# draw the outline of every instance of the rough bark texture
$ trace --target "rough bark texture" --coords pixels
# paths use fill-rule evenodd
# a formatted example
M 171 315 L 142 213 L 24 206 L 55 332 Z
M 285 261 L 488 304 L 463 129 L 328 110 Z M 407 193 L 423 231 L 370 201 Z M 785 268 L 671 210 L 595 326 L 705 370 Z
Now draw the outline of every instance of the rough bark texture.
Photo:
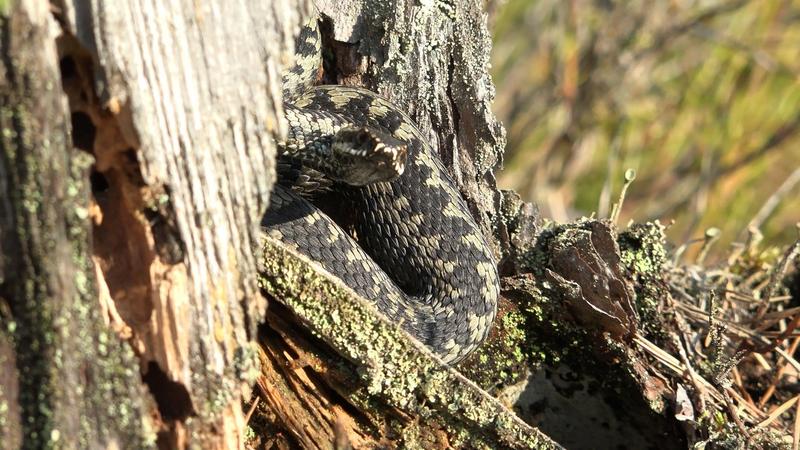
M 94 169 L 106 188 L 97 195 L 95 255 L 105 277 L 101 281 L 121 322 L 121 332 L 130 338 L 139 357 L 145 380 L 158 405 L 162 444 L 182 446 L 187 438 L 206 447 L 235 448 L 242 445 L 244 425 L 241 401 L 256 372 L 257 360 L 252 342 L 266 305 L 257 290 L 255 256 L 259 222 L 273 181 L 274 138 L 282 132 L 280 92 L 280 63 L 290 54 L 293 35 L 309 13 L 309 4 L 290 1 L 246 3 L 174 1 L 161 2 L 63 2 L 59 16 L 66 35 L 61 41 L 62 58 L 69 58 L 79 73 L 75 89 L 67 88 L 74 113 L 87 115 L 95 136 L 88 149 L 98 158 Z
M 479 388 L 426 353 L 346 289 L 316 273 L 315 266 L 272 243 L 263 258 L 257 257 L 260 222 L 273 180 L 274 139 L 283 133 L 279 72 L 291 60 L 293 35 L 312 13 L 309 1 L 287 0 L 241 4 L 222 1 L 18 1 L 9 6 L 0 0 L 1 64 L 0 242 L 4 259 L 0 260 L 0 368 L 0 429 L 10 447 L 135 448 L 156 444 L 168 447 L 238 448 L 244 445 L 245 415 L 241 408 L 261 366 L 262 411 L 279 430 L 289 430 L 292 442 L 312 448 L 349 443 L 373 447 L 398 445 L 443 447 L 465 445 L 523 448 L 554 445 Z M 456 3 L 368 2 L 321 3 L 326 46 L 335 57 L 325 63 L 328 80 L 371 87 L 407 109 L 438 147 L 487 236 L 510 236 L 499 216 L 502 195 L 495 189 L 492 170 L 500 163 L 505 134 L 489 109 L 494 93 L 487 71 L 490 43 L 479 1 L 465 0 Z M 266 306 L 256 285 L 259 261 L 265 271 L 264 288 L 290 306 L 318 337 L 293 327 L 298 317 L 277 305 L 261 333 L 262 350 L 254 343 Z M 338 298 L 341 317 L 325 303 Z M 364 333 L 347 333 L 354 323 L 364 325 Z M 496 254 L 506 254 L 509 246 L 497 244 Z
M 129 346 L 112 335 L 100 318 L 90 248 L 88 169 L 92 158 L 72 148 L 69 129 L 69 110 L 60 85 L 55 39 L 56 33 L 47 2 L 15 1 L 10 10 L 0 11 L 0 169 L 0 318 L 3 324 L 0 333 L 0 440 L 6 448 L 99 448 L 117 445 L 142 446 L 146 444 L 143 392 L 136 364 Z
M 2 285 L 4 332 L 0 341 L 3 367 L 17 367 L 4 381 L 1 401 L 10 402 L 18 395 L 20 409 L 10 407 L 0 423 L 12 439 L 32 448 L 59 443 L 82 448 L 116 446 L 135 448 L 156 442 L 155 430 L 162 445 L 181 446 L 189 441 L 204 447 L 237 448 L 243 444 L 244 423 L 241 402 L 257 371 L 257 353 L 252 342 L 266 305 L 257 288 L 254 247 L 273 178 L 274 138 L 281 133 L 280 65 L 291 53 L 293 35 L 309 13 L 309 3 L 283 2 L 232 5 L 228 2 L 64 2 L 28 1 L 3 4 L 2 165 Z M 92 224 L 94 248 L 90 247 L 89 230 Z M 89 204 L 89 180 L 95 197 Z

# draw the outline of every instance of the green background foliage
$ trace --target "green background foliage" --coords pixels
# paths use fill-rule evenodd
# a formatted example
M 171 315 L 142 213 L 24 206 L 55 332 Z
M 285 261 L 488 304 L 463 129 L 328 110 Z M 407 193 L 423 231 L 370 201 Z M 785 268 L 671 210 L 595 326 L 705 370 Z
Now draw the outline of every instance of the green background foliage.
M 792 242 L 798 237 L 794 224 L 800 220 L 800 28 L 800 0 L 707 1 L 695 0 L 648 1 L 576 0 L 510 0 L 503 5 L 489 4 L 494 38 L 493 74 L 498 90 L 496 110 L 509 131 L 505 168 L 500 174 L 500 187 L 516 189 L 527 199 L 538 203 L 544 216 L 563 221 L 594 212 L 606 218 L 617 198 L 626 168 L 637 170 L 637 178 L 628 192 L 619 224 L 658 218 L 669 225 L 668 236 L 678 244 L 700 237 L 709 226 L 721 229 L 719 251 L 745 236 L 749 224 L 769 200 L 778 201 L 760 229 L 773 244 Z

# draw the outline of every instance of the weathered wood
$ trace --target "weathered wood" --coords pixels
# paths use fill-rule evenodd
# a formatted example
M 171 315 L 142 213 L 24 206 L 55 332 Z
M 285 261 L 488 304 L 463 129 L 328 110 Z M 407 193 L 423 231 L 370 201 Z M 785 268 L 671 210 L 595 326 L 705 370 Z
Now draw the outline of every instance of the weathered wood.
M 155 426 L 164 442 L 182 446 L 188 436 L 203 446 L 235 448 L 243 444 L 242 388 L 252 381 L 257 360 L 250 344 L 265 307 L 256 287 L 254 247 L 259 223 L 273 178 L 274 138 L 282 132 L 279 76 L 281 63 L 288 61 L 293 34 L 308 15 L 309 3 L 285 2 L 246 5 L 223 2 L 130 2 L 125 4 L 98 2 L 64 2 L 53 9 L 57 24 L 46 1 L 15 4 L 13 19 L 36 13 L 33 38 L 22 47 L 5 46 L 8 101 L 3 105 L 11 134 L 5 134 L 8 152 L 21 145 L 47 144 L 39 154 L 16 153 L 20 176 L 38 176 L 29 192 L 19 189 L 29 180 L 2 176 L 11 201 L 2 253 L 24 259 L 34 238 L 50 246 L 70 242 L 80 263 L 87 313 L 74 326 L 96 332 L 101 310 L 111 317 L 115 329 L 133 345 L 160 414 Z M 10 213 L 40 197 L 13 203 L 14 196 L 40 194 L 54 203 L 64 199 L 63 189 L 86 200 L 89 159 L 72 157 L 76 168 L 65 164 L 67 152 L 74 153 L 68 141 L 67 109 L 59 85 L 59 60 L 70 108 L 75 145 L 95 154 L 94 176 L 106 186 L 94 194 L 97 204 L 71 208 L 70 203 L 56 204 L 69 213 L 81 213 L 79 225 L 65 237 L 46 227 L 40 235 L 9 237 L 23 225 Z M 35 295 L 12 290 L 6 296 L 20 336 L 32 334 L 44 341 L 58 316 L 47 303 L 26 311 L 15 305 L 22 294 Z M 35 434 L 45 441 L 54 425 L 34 411 L 44 406 L 28 396 L 26 382 L 39 382 L 48 397 L 52 373 L 20 380 L 22 413 Z M 20 91 L 22 80 L 13 78 L 29 57 L 49 70 L 31 66 L 37 83 Z M 93 290 L 93 269 L 87 242 L 87 219 L 94 220 L 94 250 L 101 296 Z M 36 367 L 27 357 L 50 361 L 57 349 L 49 343 L 31 356 L 15 355 L 19 367 Z M 135 391 L 122 397 L 140 403 L 143 389 L 134 369 L 122 385 Z M 122 401 L 104 403 L 130 408 L 135 421 L 117 412 L 117 419 L 135 428 L 145 415 Z M 4 269 L 4 286 L 23 288 L 8 281 L 33 277 L 22 269 Z M 78 429 L 80 415 L 55 410 L 74 425 L 61 427 L 61 433 Z M 63 279 L 48 290 L 63 296 L 72 292 Z M 31 125 L 16 117 L 27 113 L 43 129 L 16 130 Z M 49 219 L 60 211 L 45 203 L 39 212 Z M 26 27 L 12 32 L 8 21 L 5 36 L 28 36 Z M 40 106 L 58 100 L 60 117 Z M 119 349 L 121 341 L 106 335 L 104 346 Z M 50 258 L 57 268 L 72 253 Z M 127 351 L 125 368 L 130 371 L 133 361 Z M 38 158 L 54 165 L 49 174 Z M 23 104 L 19 110 L 5 111 L 16 102 Z M 67 277 L 68 267 L 52 273 Z M 114 363 L 98 356 L 97 364 Z M 55 47 L 59 24 L 63 33 Z M 69 177 L 54 172 L 72 170 Z M 30 99 L 14 97 L 24 91 Z M 13 259 L 2 267 L 17 266 Z M 83 323 L 90 316 L 96 325 Z
M 301 255 L 282 247 L 279 241 L 264 237 L 265 250 L 262 268 L 264 288 L 291 308 L 310 329 L 354 367 L 348 369 L 321 358 L 316 362 L 307 357 L 282 364 L 306 364 L 316 373 L 323 373 L 327 383 L 303 386 L 303 366 L 290 368 L 296 373 L 281 377 L 266 373 L 267 379 L 294 384 L 288 397 L 315 398 L 314 402 L 300 402 L 315 412 L 329 415 L 325 420 L 283 410 L 284 416 L 294 420 L 279 419 L 300 443 L 306 441 L 306 428 L 312 428 L 329 442 L 334 442 L 332 410 L 346 406 L 323 392 L 331 388 L 349 402 L 349 407 L 363 412 L 350 421 L 359 422 L 348 434 L 360 436 L 369 432 L 368 448 L 403 445 L 408 448 L 422 448 L 432 437 L 439 436 L 437 448 L 464 447 L 495 449 L 559 448 L 557 444 L 521 420 L 501 403 L 427 351 L 424 347 L 378 313 L 372 305 L 336 280 L 324 275 L 321 268 Z M 323 394 L 310 395 L 306 390 Z M 301 426 L 323 424 L 315 427 Z
M 274 178 L 274 138 L 283 133 L 279 75 L 292 50 L 293 35 L 310 12 L 307 1 L 249 2 L 173 1 L 88 2 L 64 1 L 58 14 L 67 37 L 62 39 L 62 57 L 71 59 L 85 78 L 70 95 L 72 110 L 88 117 L 96 130 L 89 149 L 97 156 L 96 173 L 109 185 L 98 199 L 96 252 L 114 312 L 120 317 L 120 329 L 130 337 L 145 370 L 144 379 L 158 403 L 163 442 L 182 447 L 188 440 L 203 447 L 236 448 L 243 444 L 244 420 L 240 405 L 245 388 L 252 383 L 257 359 L 251 343 L 266 306 L 257 289 L 254 247 L 259 225 Z
M 5 448 L 80 448 L 141 447 L 146 445 L 142 394 L 137 365 L 130 348 L 108 332 L 97 307 L 94 271 L 90 255 L 88 170 L 92 158 L 71 147 L 67 103 L 59 82 L 59 71 L 55 40 L 57 31 L 46 1 L 31 0 L 0 4 L 0 190 L 0 386 L 0 440 Z
M 3 18 L 2 144 L 0 187 L 4 193 L 1 218 L 0 317 L 8 326 L 0 335 L 0 366 L 20 369 L 3 378 L 0 400 L 20 406 L 7 408 L 0 430 L 9 441 L 32 447 L 46 446 L 58 438 L 67 447 L 142 447 L 155 443 L 170 447 L 238 448 L 244 444 L 244 415 L 240 405 L 255 377 L 258 357 L 253 344 L 265 307 L 256 284 L 259 225 L 273 180 L 274 139 L 283 133 L 279 72 L 291 60 L 293 35 L 312 13 L 308 0 L 240 4 L 214 0 L 47 2 L 16 1 L 8 20 Z M 487 72 L 489 39 L 479 1 L 431 4 L 355 2 L 320 5 L 331 26 L 325 33 L 339 63 L 328 74 L 343 82 L 370 86 L 406 108 L 434 141 L 487 235 L 502 229 L 492 169 L 500 163 L 505 134 L 488 108 L 494 93 Z M 274 419 L 288 428 L 317 423 L 320 429 L 294 435 L 298 441 L 326 447 L 329 442 L 371 444 L 383 414 L 403 427 L 402 442 L 482 443 L 520 447 L 553 444 L 476 387 L 416 347 L 362 303 L 345 295 L 343 303 L 360 323 L 369 323 L 392 336 L 386 343 L 412 365 L 393 368 L 381 361 L 386 355 L 351 353 L 347 346 L 333 346 L 352 366 L 340 369 L 340 356 L 328 355 L 329 381 L 302 379 L 302 371 L 287 372 L 278 349 L 289 348 L 312 357 L 320 348 L 281 330 L 261 361 L 276 383 L 259 387 L 271 397 Z M 272 249 L 273 280 L 291 280 L 283 295 L 306 299 L 317 284 L 303 285 L 292 270 L 312 267 Z M 326 342 L 342 342 L 341 328 L 324 330 Z M 399 369 L 428 381 L 407 386 Z M 348 391 L 347 375 L 360 374 L 360 384 Z M 349 405 L 330 401 L 332 393 L 350 401 Z M 84 414 L 66 406 L 81 403 Z M 87 202 L 90 177 L 94 196 Z M 66 113 L 71 113 L 71 143 Z

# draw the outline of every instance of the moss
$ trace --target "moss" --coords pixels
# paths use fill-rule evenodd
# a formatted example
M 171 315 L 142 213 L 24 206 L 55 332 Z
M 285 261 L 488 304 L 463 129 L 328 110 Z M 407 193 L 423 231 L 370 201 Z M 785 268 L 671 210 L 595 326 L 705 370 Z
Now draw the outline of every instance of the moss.
M 95 159 L 83 152 L 73 152 L 68 164 L 69 178 L 65 181 L 66 203 L 74 207 L 65 209 L 68 240 L 71 248 L 71 258 L 74 269 L 73 275 L 74 297 L 59 319 L 72 326 L 59 327 L 64 334 L 59 338 L 77 350 L 73 354 L 64 356 L 75 361 L 92 361 L 94 376 L 92 389 L 84 391 L 84 400 L 94 408 L 102 418 L 99 423 L 113 424 L 119 434 L 126 437 L 126 445 L 146 447 L 156 442 L 153 431 L 141 412 L 142 406 L 137 399 L 141 398 L 139 367 L 137 360 L 129 345 L 121 341 L 103 324 L 96 307 L 97 295 L 93 278 L 94 264 L 90 258 L 90 233 L 85 213 L 89 195 L 88 172 Z M 96 438 L 98 417 L 81 416 L 81 445 L 88 448 Z M 73 362 L 59 361 L 58 371 L 67 371 Z
M 668 296 L 667 288 L 664 282 L 664 275 L 669 263 L 668 259 L 665 228 L 660 222 L 656 221 L 633 225 L 626 231 L 620 234 L 618 241 L 620 248 L 622 262 L 632 275 L 635 285 L 635 305 L 640 318 L 640 329 L 649 334 L 663 336 L 663 318 L 658 311 L 659 300 Z
M 790 450 L 792 441 L 786 439 L 781 433 L 775 430 L 766 428 L 753 428 L 749 430 L 750 436 L 745 436 L 734 422 L 726 420 L 726 416 L 719 412 L 711 414 L 705 414 L 698 419 L 697 428 L 699 435 L 705 438 L 695 446 L 701 445 L 705 448 L 720 450 L 738 450 L 748 448 L 753 448 L 769 450 Z
M 527 334 L 526 329 L 526 318 L 521 312 L 515 309 L 510 309 L 499 313 L 494 325 L 491 337 L 477 351 L 461 364 L 460 369 L 466 376 L 480 385 L 483 389 L 491 389 L 517 383 L 527 376 L 533 363 L 538 360 L 537 354 L 527 354 L 526 349 Z
M 457 372 L 443 364 L 426 350 L 412 340 L 395 324 L 389 323 L 368 303 L 338 281 L 325 275 L 321 268 L 300 255 L 283 248 L 279 242 L 265 237 L 260 281 L 262 288 L 291 308 L 311 330 L 347 359 L 357 363 L 363 387 L 353 393 L 354 400 L 360 402 L 378 400 L 383 404 L 410 412 L 424 419 L 436 417 L 441 421 L 451 437 L 464 436 L 473 446 L 492 448 L 546 448 L 555 446 L 547 437 L 525 424 L 496 400 L 478 388 Z

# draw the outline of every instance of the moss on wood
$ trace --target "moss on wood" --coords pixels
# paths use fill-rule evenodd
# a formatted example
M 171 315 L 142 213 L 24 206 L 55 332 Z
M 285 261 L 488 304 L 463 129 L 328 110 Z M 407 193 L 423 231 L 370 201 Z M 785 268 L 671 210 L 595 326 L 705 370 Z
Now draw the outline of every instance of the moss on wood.
M 285 303 L 316 334 L 343 356 L 364 369 L 360 372 L 362 387 L 352 395 L 376 400 L 424 419 L 443 423 L 454 445 L 467 443 L 477 448 L 556 448 L 557 444 L 518 418 L 495 399 L 453 369 L 445 365 L 420 345 L 412 340 L 395 324 L 389 323 L 366 301 L 336 280 L 327 276 L 321 268 L 304 257 L 287 249 L 278 241 L 265 237 L 261 265 L 261 283 L 266 292 Z M 406 441 L 410 448 L 420 447 Z M 407 437 L 416 433 L 406 432 Z

